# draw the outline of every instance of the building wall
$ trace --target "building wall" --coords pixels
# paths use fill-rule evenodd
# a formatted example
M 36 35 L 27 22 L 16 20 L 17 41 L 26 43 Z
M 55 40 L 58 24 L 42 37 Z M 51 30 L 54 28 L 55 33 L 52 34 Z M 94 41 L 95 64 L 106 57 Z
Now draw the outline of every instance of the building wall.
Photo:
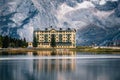
M 38 42 L 38 47 L 45 48 L 50 48 L 51 47 L 50 43 L 51 45 L 51 35 L 55 35 L 56 47 L 57 48 L 75 48 L 76 46 L 76 38 L 75 40 L 76 36 L 76 31 L 74 30 L 58 30 L 60 31 L 53 29 L 49 30 L 41 31 L 34 31 L 34 35 L 36 38 Z

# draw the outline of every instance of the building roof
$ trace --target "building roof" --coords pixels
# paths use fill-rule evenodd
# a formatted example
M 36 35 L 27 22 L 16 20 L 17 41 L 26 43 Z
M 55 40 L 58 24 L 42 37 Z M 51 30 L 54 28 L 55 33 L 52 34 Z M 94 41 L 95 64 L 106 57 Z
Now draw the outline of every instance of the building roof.
M 61 28 L 57 29 L 53 28 L 46 28 L 44 30 L 42 29 L 38 29 L 33 31 L 36 32 L 41 32 L 52 31 L 63 32 L 61 31 L 65 32 L 64 31 L 68 32 L 72 32 L 72 31 L 76 32 L 76 29 L 70 28 L 65 29 Z

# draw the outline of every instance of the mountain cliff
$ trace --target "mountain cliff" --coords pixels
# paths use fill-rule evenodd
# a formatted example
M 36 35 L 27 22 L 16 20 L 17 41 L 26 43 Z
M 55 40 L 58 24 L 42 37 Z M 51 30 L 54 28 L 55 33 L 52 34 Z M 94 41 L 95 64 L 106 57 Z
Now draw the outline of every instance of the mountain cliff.
M 107 41 L 120 40 L 120 1 L 118 0 L 1 0 L 0 3 L 0 34 L 5 35 L 9 35 L 13 37 L 20 38 L 26 38 L 28 42 L 29 41 L 32 41 L 33 30 L 38 28 L 41 29 L 43 29 L 52 26 L 55 28 L 75 28 L 77 31 L 77 44 L 80 45 L 91 45 L 94 43 L 100 45 L 105 45 Z

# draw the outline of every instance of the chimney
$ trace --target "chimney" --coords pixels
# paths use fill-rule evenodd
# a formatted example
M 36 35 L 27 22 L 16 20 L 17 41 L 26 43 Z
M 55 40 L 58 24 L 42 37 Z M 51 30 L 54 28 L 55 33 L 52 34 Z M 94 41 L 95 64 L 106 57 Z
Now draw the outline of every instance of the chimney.
M 53 28 L 51 25 L 50 28 Z
M 59 29 L 62 30 L 62 28 Z
M 45 28 L 46 32 L 48 29 L 49 28 Z
M 71 30 L 69 27 L 68 30 Z

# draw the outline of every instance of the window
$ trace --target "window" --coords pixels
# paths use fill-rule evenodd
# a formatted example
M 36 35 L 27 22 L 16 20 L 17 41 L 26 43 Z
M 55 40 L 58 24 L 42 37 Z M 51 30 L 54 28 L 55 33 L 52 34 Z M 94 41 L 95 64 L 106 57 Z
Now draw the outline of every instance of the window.
M 45 42 L 48 42 L 48 34 L 45 34 L 44 36 L 45 38 Z
M 62 34 L 59 34 L 59 42 L 62 42 Z
M 70 38 L 72 37 L 70 37 L 71 35 L 72 34 L 67 34 L 67 42 L 70 42 Z

